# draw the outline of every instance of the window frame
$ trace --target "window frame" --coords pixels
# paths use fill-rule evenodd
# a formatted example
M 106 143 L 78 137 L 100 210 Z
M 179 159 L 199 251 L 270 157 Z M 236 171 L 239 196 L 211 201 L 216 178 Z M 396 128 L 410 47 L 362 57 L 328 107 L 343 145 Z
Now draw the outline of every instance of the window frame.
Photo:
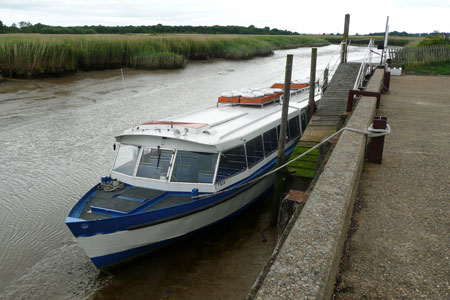
M 214 185 L 215 183 L 216 177 L 217 175 L 218 165 L 220 153 L 216 152 L 207 152 L 193 151 L 178 149 L 176 149 L 176 153 L 174 155 L 173 162 L 171 165 L 171 169 L 169 174 L 168 175 L 169 177 L 168 182 L 172 183 L 181 184 L 195 184 Z M 180 151 L 191 152 L 195 152 L 203 154 L 217 154 L 217 159 L 214 167 L 213 174 L 212 182 L 207 183 L 205 182 L 198 182 L 176 181 L 172 181 L 172 177 L 174 169 L 175 169 L 176 159 L 179 153 L 178 152 Z
M 138 163 L 140 160 L 141 155 L 142 153 L 142 149 L 143 149 L 142 145 L 129 144 L 125 143 L 119 143 L 119 146 L 116 154 L 114 160 L 111 170 L 111 172 L 115 172 L 122 175 L 131 177 L 135 177 L 135 174 L 137 170 Z M 136 157 L 136 160 L 134 168 L 132 174 L 127 174 L 114 170 L 115 165 L 119 154 L 120 148 L 122 145 L 129 146 L 134 146 L 138 148 L 138 153 Z
M 172 155 L 171 157 L 166 175 L 166 180 L 161 180 L 161 179 L 145 177 L 137 176 L 137 172 L 140 165 L 144 149 L 158 149 L 157 147 L 153 146 L 148 147 L 142 146 L 141 145 L 141 149 L 138 161 L 136 164 L 135 171 L 133 177 L 139 179 L 150 180 L 162 182 L 170 182 L 169 179 L 170 179 L 169 175 L 171 174 L 173 168 L 173 164 L 176 153 L 177 150 L 175 149 L 164 148 L 160 147 L 159 149 L 161 150 L 172 151 Z
M 261 135 L 259 135 L 245 142 L 245 151 L 247 163 L 247 169 L 251 169 L 265 158 L 264 143 L 263 136 Z M 262 155 L 260 159 L 254 162 L 252 166 L 251 167 L 248 161 L 248 159 L 247 144 L 259 138 L 260 139 L 262 151 Z
M 264 156 L 265 157 L 267 157 L 271 155 L 277 151 L 278 147 L 279 140 L 279 136 L 277 130 L 277 126 L 276 126 L 266 131 L 261 135 L 263 140 Z M 264 134 L 269 133 L 274 130 L 275 132 L 275 134 L 276 148 L 269 153 L 267 153 L 265 146 Z
M 215 186 L 218 182 L 217 181 L 217 177 L 219 174 L 220 162 L 221 164 L 223 156 L 225 156 L 225 152 L 232 150 L 239 147 L 243 147 L 244 149 L 245 164 L 245 168 L 240 171 L 233 174 L 220 180 L 219 182 L 221 182 L 240 174 L 248 170 L 248 164 L 246 152 L 245 144 L 240 144 L 240 145 L 230 148 L 224 151 L 220 151 L 219 154 L 218 164 L 216 170 L 216 175 L 214 181 Z

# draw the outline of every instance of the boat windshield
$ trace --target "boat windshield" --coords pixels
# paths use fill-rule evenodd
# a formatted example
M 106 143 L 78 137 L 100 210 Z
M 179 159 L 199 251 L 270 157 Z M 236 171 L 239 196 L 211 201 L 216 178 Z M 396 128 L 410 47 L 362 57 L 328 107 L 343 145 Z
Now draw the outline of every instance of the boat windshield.
M 140 147 L 133 145 L 121 144 L 113 167 L 113 171 L 124 174 L 132 176 L 134 173 L 135 168 L 140 148 Z
M 175 161 L 174 167 L 171 178 L 171 182 L 178 182 L 201 183 L 213 183 L 216 166 L 218 155 L 217 153 L 204 153 L 198 152 L 184 151 L 178 150 Z
M 140 162 L 138 168 L 136 176 L 141 177 L 154 179 L 167 180 L 168 172 L 170 165 L 171 160 L 174 152 L 173 150 L 169 150 L 157 148 L 144 148 L 142 154 Z

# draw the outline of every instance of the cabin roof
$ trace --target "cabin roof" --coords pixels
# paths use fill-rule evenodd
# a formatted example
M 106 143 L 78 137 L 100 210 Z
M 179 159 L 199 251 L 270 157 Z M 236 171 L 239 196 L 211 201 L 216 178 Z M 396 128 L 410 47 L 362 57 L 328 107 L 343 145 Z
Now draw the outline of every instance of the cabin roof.
M 210 149 L 212 145 L 220 151 L 231 148 L 244 142 L 272 128 L 274 123 L 281 118 L 281 113 L 282 105 L 279 103 L 274 103 L 263 106 L 253 106 L 237 105 L 233 106 L 229 104 L 211 107 L 169 118 L 157 121 L 146 122 L 140 125 L 126 131 L 121 135 L 115 138 L 120 142 L 126 142 L 128 138 L 132 136 L 132 140 L 136 143 L 138 136 L 143 140 L 148 139 L 152 139 L 158 143 L 162 139 L 173 139 L 177 140 L 178 147 L 183 149 L 183 144 L 201 144 Z M 292 95 L 289 110 L 290 117 L 298 110 L 307 106 L 307 93 L 303 93 L 298 95 Z

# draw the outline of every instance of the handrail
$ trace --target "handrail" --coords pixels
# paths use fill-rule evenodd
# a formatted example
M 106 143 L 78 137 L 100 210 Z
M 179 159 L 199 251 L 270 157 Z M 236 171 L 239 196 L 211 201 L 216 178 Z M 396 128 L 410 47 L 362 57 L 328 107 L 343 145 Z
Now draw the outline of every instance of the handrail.
M 330 59 L 327 65 L 321 75 L 318 77 L 317 82 L 317 91 L 314 96 L 318 96 L 322 94 L 324 88 L 326 88 L 325 83 L 325 70 L 328 69 L 328 84 L 335 72 L 340 61 L 340 49 L 341 51 L 343 40 L 339 45 L 337 51 L 339 55 L 334 54 Z M 320 86 L 320 83 L 322 83 L 322 86 Z M 330 67 L 331 64 L 331 69 Z
M 355 90 L 362 86 L 362 83 L 366 74 L 367 74 L 367 65 L 370 60 L 369 64 L 372 65 L 372 48 L 374 48 L 374 39 L 371 39 L 368 44 L 363 62 L 361 64 L 358 74 L 357 78 L 354 85 L 353 90 Z

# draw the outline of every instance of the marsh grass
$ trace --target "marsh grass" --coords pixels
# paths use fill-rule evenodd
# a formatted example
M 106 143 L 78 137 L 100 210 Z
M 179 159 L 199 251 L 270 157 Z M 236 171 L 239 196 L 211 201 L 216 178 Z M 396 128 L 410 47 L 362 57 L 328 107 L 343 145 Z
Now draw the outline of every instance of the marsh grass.
M 270 55 L 274 50 L 310 46 L 323 46 L 329 44 L 325 39 L 301 36 L 206 35 L 189 34 L 155 35 L 54 35 L 31 34 L 6 34 L 0 36 L 0 66 L 3 76 L 16 77 L 35 77 L 57 75 L 75 72 L 79 69 L 86 70 L 96 70 L 125 67 L 145 69 L 168 69 L 184 67 L 189 60 L 203 60 L 213 58 L 238 59 L 248 59 L 253 57 Z

